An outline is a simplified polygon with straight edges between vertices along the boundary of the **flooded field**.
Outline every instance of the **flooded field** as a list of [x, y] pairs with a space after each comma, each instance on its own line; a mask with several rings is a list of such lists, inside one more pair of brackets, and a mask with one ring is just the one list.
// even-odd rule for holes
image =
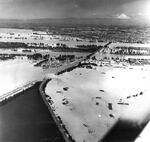
[[26, 43], [30, 45], [34, 45], [34, 44], [43, 46], [52, 46], [56, 47], [57, 44], [64, 44], [68, 46], [69, 47], [77, 48], [77, 45], [94, 45], [92, 44], [99, 45], [103, 45], [104, 43], [96, 41], [95, 42], [91, 42], [87, 39], [83, 39], [75, 37], [68, 36], [56, 35], [42, 31], [37, 31], [21, 29], [12, 29], [10, 28], [6, 29], [0, 28], [0, 42], [21, 42]]
[[36, 68], [26, 59], [13, 59], [15, 60], [1, 61], [0, 64], [0, 80], [1, 78], [0, 85], [0, 95], [4, 95], [3, 94], [13, 90], [26, 84], [31, 81], [38, 80], [42, 80], [44, 75], [42, 69], [40, 68]]
[[[49, 61], [45, 64], [49, 66], [47, 69], [43, 69], [42, 66], [46, 63], [42, 63], [44, 64], [40, 66], [35, 66], [33, 65], [44, 59], [38, 59], [36, 60], [28, 58], [29, 53], [27, 56], [26, 54], [22, 55], [17, 54], [10, 54], [9, 52], [5, 51], [6, 55], [4, 57], [4, 52], [1, 56], [0, 65], [0, 80], [1, 78], [0, 85], [1, 85], [0, 90], [0, 96], [6, 93], [24, 85], [31, 81], [36, 81], [34, 80], [41, 81], [42, 81], [44, 77], [45, 77], [47, 73], [56, 73], [59, 67], [55, 66], [61, 61], [55, 59], [60, 56], [67, 56], [72, 55], [76, 60], [81, 57], [84, 57], [88, 54], [86, 53], [81, 53], [61, 52], [54, 52], [50, 51], [48, 52], [44, 52], [40, 54], [42, 56], [49, 55], [52, 60], [51, 62], [55, 62], [53, 64], [54, 68], [50, 66], [50, 61]], [[65, 65], [69, 64], [69, 63], [68, 59], [67, 61], [64, 60], [61, 64], [60, 62], [60, 67], [64, 65], [65, 63]], [[10, 58], [6, 60], [5, 57], [10, 57], [12, 56], [12, 59]], [[3, 52], [3, 50], [0, 50], [0, 52]], [[32, 56], [33, 54], [33, 53], [31, 54]]]

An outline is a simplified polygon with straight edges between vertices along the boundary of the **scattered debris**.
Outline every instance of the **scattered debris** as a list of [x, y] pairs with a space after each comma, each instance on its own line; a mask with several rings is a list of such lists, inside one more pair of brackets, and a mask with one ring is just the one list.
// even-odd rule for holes
[[66, 98], [62, 100], [63, 102], [62, 103], [63, 105], [67, 105], [69, 102]]
[[101, 72], [101, 74], [107, 74], [105, 72]]
[[90, 129], [88, 129], [88, 133], [92, 134], [93, 132], [94, 134], [94, 130]]
[[49, 96], [45, 94], [46, 99], [48, 97], [49, 99]]
[[98, 91], [104, 92], [104, 90], [100, 90]]
[[58, 93], [62, 94], [64, 92], [60, 91], [56, 91], [56, 93]]
[[86, 124], [84, 124], [82, 125], [88, 128], [88, 125]]
[[116, 104], [123, 105], [125, 104], [123, 102], [120, 102]]
[[68, 91], [69, 87], [64, 87], [63, 89], [64, 91]]
[[109, 114], [110, 117], [113, 118], [114, 118], [114, 115], [113, 114]]
[[70, 111], [72, 111], [76, 108], [70, 108]]
[[143, 92], [141, 90], [140, 95], [143, 95]]
[[129, 103], [120, 102], [116, 104], [123, 105], [129, 105]]
[[54, 102], [51, 100], [49, 99], [47, 100], [50, 105], [52, 105]]
[[108, 107], [110, 111], [111, 110], [114, 109], [112, 107], [112, 103], [108, 103]]
[[129, 103], [124, 103], [124, 105], [129, 105]]
[[99, 105], [99, 102], [96, 102], [96, 105]]
[[96, 97], [96, 99], [101, 99], [101, 97]]
[[119, 102], [122, 102], [122, 99], [120, 99]]

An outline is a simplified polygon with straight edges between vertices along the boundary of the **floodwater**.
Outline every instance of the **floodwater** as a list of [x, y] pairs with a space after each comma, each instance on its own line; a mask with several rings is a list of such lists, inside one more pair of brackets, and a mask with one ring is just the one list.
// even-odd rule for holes
[[40, 83], [37, 83], [36, 85], [22, 93], [19, 97], [15, 98], [6, 104], [2, 106], [0, 106], [0, 142], [64, 142], [64, 141], [59, 131], [50, 114], [41, 97], [38, 89]]
[[[77, 41], [78, 38], [71, 37], [69, 36], [53, 35], [49, 35], [45, 32], [39, 31], [34, 31], [26, 29], [20, 29], [0, 28], [0, 42], [18, 42], [31, 43], [35, 43], [39, 44], [42, 43], [47, 44], [52, 46], [56, 46], [57, 43], [64, 44], [65, 44], [69, 47], [71, 47], [76, 48], [78, 44], [79, 45], [105, 45], [105, 43], [99, 42], [90, 42], [86, 40]], [[37, 35], [37, 34], [43, 34], [41, 35]], [[33, 33], [38, 33], [36, 34]], [[13, 36], [12, 34], [13, 32]]]
[[37, 68], [32, 65], [26, 58], [22, 59], [18, 59], [20, 58], [12, 60], [4, 61], [0, 61], [0, 92], [0, 96], [11, 91], [28, 83], [35, 80], [41, 81], [43, 79], [44, 75], [42, 68], [38, 67]]

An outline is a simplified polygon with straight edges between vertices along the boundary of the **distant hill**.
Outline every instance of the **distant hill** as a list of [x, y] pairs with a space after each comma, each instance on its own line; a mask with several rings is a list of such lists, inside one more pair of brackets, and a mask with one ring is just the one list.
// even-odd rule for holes
[[0, 19], [0, 26], [4, 25], [2, 26], [17, 24], [66, 24], [64, 25], [71, 24], [81, 24], [79, 25], [84, 24], [82, 25], [87, 24], [92, 24], [97, 25], [101, 24], [106, 25], [144, 25], [142, 24], [147, 25], [147, 23], [141, 22], [137, 20], [135, 21], [136, 20], [127, 19], [129, 20], [124, 20], [112, 18], [81, 18], [83, 19], [77, 18], [70, 18], [58, 19], [54, 19], [45, 18], [41, 19], [33, 19], [23, 20], [19, 19], [21, 20], [15, 19]]

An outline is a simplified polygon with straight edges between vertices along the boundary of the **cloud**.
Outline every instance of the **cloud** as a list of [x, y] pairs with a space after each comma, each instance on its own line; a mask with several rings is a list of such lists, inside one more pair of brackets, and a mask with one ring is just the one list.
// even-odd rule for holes
[[123, 13], [116, 16], [118, 17], [115, 18], [121, 19], [125, 19], [126, 20], [132, 18], [127, 15]]
[[[74, 17], [80, 17], [78, 18], [84, 17], [88, 17], [90, 18], [94, 16], [100, 18], [111, 17], [111, 15], [113, 15], [112, 17], [115, 18], [124, 19], [128, 19], [131, 18], [123, 13], [127, 13], [132, 16], [132, 13], [137, 13], [141, 10], [138, 9], [138, 11], [136, 10], [139, 6], [137, 6], [137, 1], [139, 2], [140, 1], [140, 9], [142, 9], [141, 5], [143, 5], [143, 1], [149, 1], [149, 0], [99, 0], [0, 0], [0, 18], [37, 18], [37, 17], [41, 18], [45, 17], [50, 18]], [[123, 14], [118, 15], [114, 15], [117, 13], [121, 13]]]

